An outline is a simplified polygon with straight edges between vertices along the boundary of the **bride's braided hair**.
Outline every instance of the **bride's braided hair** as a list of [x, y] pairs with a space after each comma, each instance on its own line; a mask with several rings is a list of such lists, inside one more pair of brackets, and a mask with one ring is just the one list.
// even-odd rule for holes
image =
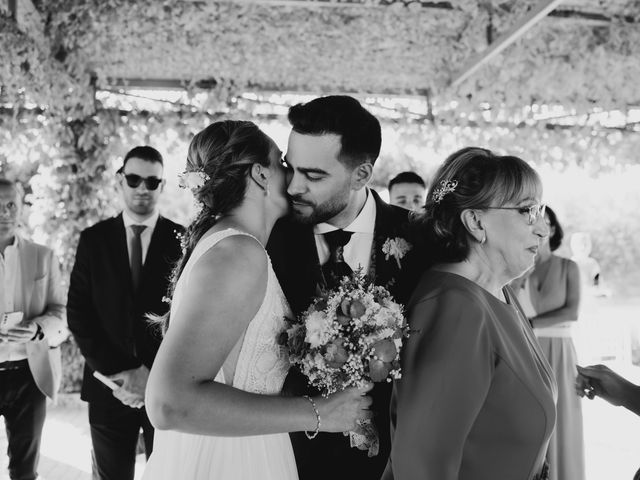
[[[225, 120], [213, 123], [195, 135], [189, 146], [185, 172], [204, 172], [209, 178], [202, 186], [192, 191], [195, 198], [202, 206], [197, 216], [186, 229], [183, 240], [183, 254], [174, 267], [168, 293], [172, 298], [177, 283], [195, 247], [204, 234], [219, 220], [242, 203], [247, 189], [247, 177], [252, 165], [256, 163], [269, 167], [269, 155], [272, 147], [270, 139], [253, 122]], [[169, 318], [168, 312], [162, 320], [164, 330], [168, 327]]]

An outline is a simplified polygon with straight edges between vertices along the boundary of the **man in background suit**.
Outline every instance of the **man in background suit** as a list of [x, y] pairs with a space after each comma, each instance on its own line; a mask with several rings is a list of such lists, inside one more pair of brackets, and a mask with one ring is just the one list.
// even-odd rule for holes
[[[89, 419], [93, 448], [94, 480], [132, 480], [134, 476], [136, 447], [139, 433], [142, 427], [147, 458], [152, 452], [153, 430], [143, 406], [147, 378], [161, 340], [161, 331], [149, 323], [147, 314], [163, 315], [169, 308], [162, 300], [167, 293], [171, 271], [181, 252], [179, 234], [184, 230], [181, 226], [159, 215], [156, 204], [164, 186], [162, 157], [158, 151], [143, 145], [128, 152], [118, 173], [118, 187], [124, 202], [124, 210], [120, 215], [98, 223], [82, 232], [71, 277], [68, 299], [68, 323], [85, 360], [81, 398], [89, 403]], [[94, 371], [104, 375], [120, 386], [112, 391], [94, 377]]]
[[[375, 284], [387, 287], [396, 300], [402, 303], [407, 301], [423, 268], [418, 246], [411, 242], [408, 221], [409, 211], [385, 204], [376, 193], [367, 187], [381, 146], [381, 128], [378, 120], [353, 98], [345, 96], [327, 96], [294, 106], [289, 110], [289, 120], [292, 125], [285, 162], [288, 173], [288, 190], [292, 211], [290, 216], [276, 224], [269, 241], [268, 248], [277, 275], [294, 313], [298, 316], [312, 303], [320, 287], [329, 288], [334, 287], [336, 277], [359, 268], [374, 279]], [[301, 432], [291, 434], [300, 480], [331, 479], [337, 480], [358, 478], [377, 479], [383, 473], [390, 450], [389, 419], [389, 405], [392, 383], [376, 383], [372, 391], [374, 420], [380, 439], [379, 455], [369, 458], [366, 451], [350, 448], [350, 438], [340, 433], [321, 433], [311, 441]], [[291, 369], [284, 386], [285, 392], [292, 394], [316, 394], [298, 370]], [[389, 244], [404, 246], [395, 256], [388, 253]]]
[[9, 472], [11, 480], [32, 480], [36, 478], [42, 430], [46, 414], [46, 397], [54, 399], [59, 386], [61, 365], [59, 345], [65, 340], [68, 334], [65, 324], [65, 301], [58, 261], [50, 248], [31, 242], [16, 233], [21, 213], [23, 194], [20, 185], [0, 177], [0, 414], [4, 417], [8, 440]]
[[405, 171], [400, 173], [391, 179], [388, 184], [389, 199], [389, 203], [409, 210], [419, 212], [423, 211], [426, 198], [426, 192], [427, 188], [423, 179], [415, 171]]

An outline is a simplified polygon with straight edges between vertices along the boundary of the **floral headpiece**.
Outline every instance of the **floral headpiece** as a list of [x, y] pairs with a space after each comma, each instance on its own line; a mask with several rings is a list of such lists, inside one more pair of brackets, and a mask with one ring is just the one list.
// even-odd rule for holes
[[210, 178], [210, 176], [202, 170], [196, 170], [192, 171], [186, 171], [178, 175], [179, 183], [180, 188], [189, 188], [192, 192], [202, 187]]
[[458, 180], [450, 180], [452, 181], [445, 180], [440, 181], [440, 186], [435, 189], [432, 195], [432, 200], [433, 198], [434, 203], [439, 204], [446, 195], [450, 193], [454, 192], [458, 184]]

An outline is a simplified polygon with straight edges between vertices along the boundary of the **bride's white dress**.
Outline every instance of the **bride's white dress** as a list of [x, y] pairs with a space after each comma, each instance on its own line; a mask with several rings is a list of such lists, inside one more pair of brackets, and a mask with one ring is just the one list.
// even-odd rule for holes
[[[144, 471], [143, 480], [212, 480], [216, 479], [243, 480], [294, 480], [298, 478], [295, 461], [288, 434], [235, 437], [203, 436], [172, 431], [155, 431], [153, 452]], [[268, 280], [265, 294], [262, 304], [227, 360], [233, 362], [233, 357], [237, 356], [233, 378], [227, 382], [223, 370], [230, 372], [227, 363], [218, 373], [215, 380], [249, 392], [271, 395], [279, 394], [289, 367], [287, 356], [277, 342], [278, 335], [284, 330], [284, 316], [290, 314], [289, 307], [268, 259]], [[229, 229], [213, 234], [201, 241], [195, 248], [177, 283], [171, 307], [171, 322], [178, 320], [173, 314], [179, 307], [183, 291], [189, 288], [191, 268], [205, 252], [221, 240], [231, 235], [248, 235], [236, 230]]]

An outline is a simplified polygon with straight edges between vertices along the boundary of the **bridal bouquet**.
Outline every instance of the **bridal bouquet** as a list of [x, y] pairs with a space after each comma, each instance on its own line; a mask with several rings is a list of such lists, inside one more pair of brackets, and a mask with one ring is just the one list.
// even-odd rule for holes
[[[290, 362], [298, 366], [311, 385], [319, 389], [324, 396], [352, 387], [360, 387], [370, 382], [390, 382], [401, 377], [399, 358], [403, 337], [408, 336], [408, 328], [401, 305], [394, 301], [389, 292], [383, 287], [373, 285], [359, 272], [350, 277], [345, 277], [337, 288], [320, 296], [297, 321], [289, 320], [283, 343], [288, 347]], [[349, 432], [352, 447], [367, 450], [369, 456], [377, 456], [379, 444], [378, 436], [372, 421], [361, 422], [359, 432]]]

